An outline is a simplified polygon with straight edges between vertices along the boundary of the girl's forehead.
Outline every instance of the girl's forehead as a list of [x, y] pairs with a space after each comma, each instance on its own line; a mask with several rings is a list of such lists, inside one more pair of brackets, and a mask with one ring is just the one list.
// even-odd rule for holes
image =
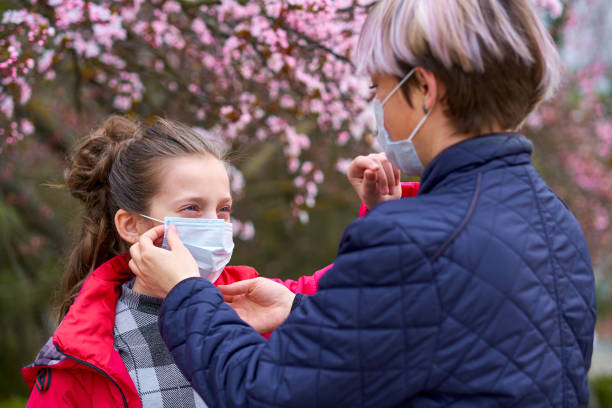
[[159, 178], [159, 190], [158, 195], [174, 196], [183, 195], [206, 198], [211, 196], [228, 195], [230, 191], [229, 178], [224, 163], [214, 157], [198, 155], [192, 155], [173, 158], [165, 161], [160, 169]]

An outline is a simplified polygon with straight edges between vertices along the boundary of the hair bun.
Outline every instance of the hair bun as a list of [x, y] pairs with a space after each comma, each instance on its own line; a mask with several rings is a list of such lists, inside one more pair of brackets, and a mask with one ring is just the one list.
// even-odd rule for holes
[[89, 208], [98, 205], [99, 201], [106, 201], [109, 188], [109, 174], [118, 155], [130, 142], [136, 139], [139, 132], [138, 124], [126, 118], [118, 116], [112, 116], [106, 120], [102, 126], [94, 130], [75, 147], [70, 158], [70, 163], [66, 179], [66, 184], [74, 197], [80, 200]]

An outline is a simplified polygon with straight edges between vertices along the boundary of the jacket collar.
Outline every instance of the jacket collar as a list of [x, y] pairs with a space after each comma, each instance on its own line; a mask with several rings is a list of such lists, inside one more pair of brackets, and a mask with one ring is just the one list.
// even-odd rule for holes
[[530, 156], [533, 150], [533, 145], [526, 137], [517, 133], [495, 133], [474, 137], [451, 146], [443, 151], [431, 161], [425, 170], [421, 180], [419, 195], [428, 193], [444, 183], [449, 175], [459, 173], [467, 173], [480, 170], [487, 170], [502, 166], [526, 164], [530, 163]]
[[119, 355], [114, 349], [114, 327], [117, 301], [121, 293], [121, 285], [133, 277], [128, 266], [129, 254], [123, 254], [115, 257], [98, 267], [85, 281], [75, 301], [53, 336], [53, 342], [60, 351], [68, 356], [98, 367], [120, 382], [130, 382], [126, 369]]

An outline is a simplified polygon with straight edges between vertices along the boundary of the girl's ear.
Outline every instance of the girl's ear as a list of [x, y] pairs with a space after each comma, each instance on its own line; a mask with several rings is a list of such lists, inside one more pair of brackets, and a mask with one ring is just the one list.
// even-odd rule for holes
[[119, 209], [116, 213], [114, 219], [115, 226], [118, 232], [122, 239], [131, 245], [137, 242], [140, 236], [140, 230], [139, 225], [141, 222], [140, 216], [122, 209]]

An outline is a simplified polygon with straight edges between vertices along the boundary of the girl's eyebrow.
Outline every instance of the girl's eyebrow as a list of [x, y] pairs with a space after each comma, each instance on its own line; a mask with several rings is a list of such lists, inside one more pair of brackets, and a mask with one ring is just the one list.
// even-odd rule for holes
[[194, 202], [198, 204], [206, 203], [207, 201], [206, 199], [201, 197], [195, 196], [179, 196], [172, 200], [173, 204], [178, 204], [184, 202]]
[[[198, 204], [204, 204], [208, 202], [208, 199], [198, 196], [179, 196], [173, 200], [173, 204], [178, 204], [182, 202], [194, 202]], [[220, 199], [219, 202], [227, 202], [231, 203], [232, 202], [232, 198], [231, 196], [227, 196]]]

